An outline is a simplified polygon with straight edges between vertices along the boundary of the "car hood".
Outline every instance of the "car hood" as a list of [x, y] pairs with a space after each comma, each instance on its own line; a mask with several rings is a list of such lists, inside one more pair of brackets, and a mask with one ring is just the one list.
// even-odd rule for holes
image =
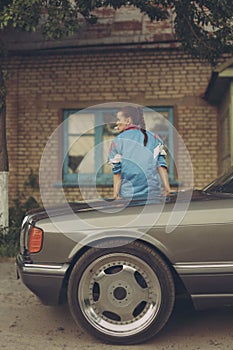
[[[34, 224], [38, 221], [49, 217], [53, 217], [66, 215], [72, 212], [76, 213], [81, 212], [93, 211], [100, 210], [106, 208], [124, 208], [127, 203], [123, 200], [103, 199], [101, 200], [95, 200], [75, 202], [71, 202], [47, 207], [43, 207], [30, 210], [26, 214], [30, 223]], [[179, 202], [194, 201], [209, 201], [215, 199], [217, 199], [216, 195], [207, 193], [201, 190], [188, 190], [179, 192], [179, 197], [177, 193], [172, 193], [169, 197], [165, 198], [167, 203], [175, 203], [178, 199]], [[147, 201], [143, 200], [137, 200], [129, 202], [128, 206], [132, 206], [145, 205]], [[160, 202], [156, 199], [155, 201], [150, 201], [150, 204], [161, 203], [162, 201], [160, 197]]]

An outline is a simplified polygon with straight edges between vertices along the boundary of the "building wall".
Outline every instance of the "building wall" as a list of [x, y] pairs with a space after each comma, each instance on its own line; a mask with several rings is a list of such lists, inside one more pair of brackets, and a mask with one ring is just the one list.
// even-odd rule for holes
[[[125, 101], [146, 106], [173, 106], [175, 113], [175, 126], [182, 137], [190, 153], [194, 169], [195, 186], [200, 187], [212, 180], [217, 175], [217, 111], [202, 99], [211, 74], [211, 68], [176, 49], [172, 50], [141, 50], [136, 48], [132, 50], [120, 50], [98, 51], [61, 53], [63, 52], [33, 55], [11, 56], [7, 63], [7, 69], [9, 73], [7, 103], [7, 131], [10, 173], [9, 182], [10, 197], [11, 201], [22, 193], [30, 193], [30, 189], [25, 185], [31, 170], [37, 175], [40, 167], [40, 160], [46, 143], [53, 132], [61, 122], [62, 110], [66, 108], [85, 108], [99, 103]], [[65, 188], [65, 194], [69, 200], [76, 200], [80, 198], [78, 188]], [[104, 196], [110, 195], [111, 189], [101, 187], [98, 191]], [[51, 164], [58, 161], [60, 155], [58, 149], [57, 154], [51, 154]], [[40, 194], [32, 192], [40, 200]], [[185, 158], [183, 162], [185, 167]]]

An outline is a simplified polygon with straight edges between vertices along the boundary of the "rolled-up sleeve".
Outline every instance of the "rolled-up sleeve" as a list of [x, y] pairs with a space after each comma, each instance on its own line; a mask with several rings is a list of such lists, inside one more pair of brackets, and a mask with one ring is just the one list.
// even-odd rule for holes
[[163, 155], [159, 155], [158, 158], [158, 167], [162, 167], [160, 166], [165, 167], [167, 168], [168, 166], [167, 167], [166, 157]]
[[167, 168], [166, 156], [167, 154], [164, 148], [164, 145], [162, 141], [160, 139], [159, 142], [155, 148], [154, 151], [154, 158], [157, 159], [157, 163], [158, 167], [163, 167]]
[[113, 141], [110, 147], [109, 153], [108, 156], [108, 164], [112, 165], [112, 171], [114, 175], [121, 173], [121, 162], [122, 158], [121, 154], [118, 153], [117, 147], [115, 142]]
[[121, 162], [113, 164], [112, 171], [114, 175], [121, 173]]

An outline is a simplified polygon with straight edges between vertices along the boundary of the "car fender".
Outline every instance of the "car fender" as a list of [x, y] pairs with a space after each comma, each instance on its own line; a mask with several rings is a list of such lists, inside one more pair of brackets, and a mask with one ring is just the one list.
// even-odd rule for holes
[[122, 239], [129, 243], [135, 240], [139, 240], [148, 244], [160, 252], [161, 252], [172, 264], [175, 260], [174, 256], [171, 250], [170, 252], [165, 245], [159, 240], [151, 236], [146, 233], [138, 231], [126, 230], [114, 230], [100, 231], [98, 232], [95, 230], [78, 242], [71, 251], [68, 258], [71, 262], [76, 256], [80, 254], [84, 247], [90, 247], [88, 248], [94, 247], [100, 244], [104, 249], [104, 242], [108, 242], [105, 246], [109, 248], [109, 241], [114, 239], [119, 239], [120, 244], [118, 245], [121, 246], [122, 244]]

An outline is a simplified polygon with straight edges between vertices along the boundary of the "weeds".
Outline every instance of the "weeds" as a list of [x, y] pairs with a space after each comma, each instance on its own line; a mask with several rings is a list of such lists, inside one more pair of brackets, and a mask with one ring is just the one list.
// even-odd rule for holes
[[[25, 215], [27, 211], [33, 208], [39, 207], [38, 203], [33, 196], [29, 196], [26, 200], [25, 195], [21, 195], [19, 198], [14, 201], [14, 205], [9, 210], [9, 227], [5, 228], [0, 226], [0, 257], [15, 257], [19, 249], [19, 237], [22, 220]], [[38, 187], [36, 177], [31, 170], [28, 178], [28, 182], [25, 183], [25, 187], [29, 188], [34, 189]]]
[[3, 257], [14, 257], [17, 253], [19, 246], [19, 234], [20, 228], [16, 226], [12, 226], [8, 228], [6, 228], [0, 227], [0, 256]]

